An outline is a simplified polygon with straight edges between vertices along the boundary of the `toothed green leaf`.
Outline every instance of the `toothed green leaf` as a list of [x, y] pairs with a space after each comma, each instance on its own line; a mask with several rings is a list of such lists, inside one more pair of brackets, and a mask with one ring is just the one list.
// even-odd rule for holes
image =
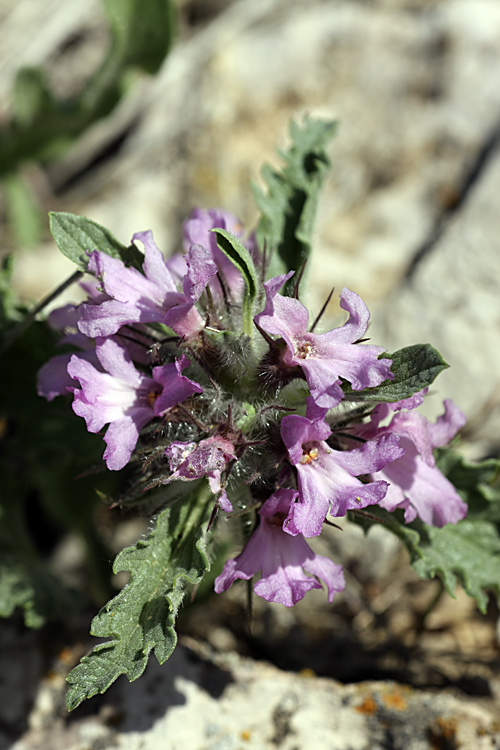
[[453, 596], [457, 583], [461, 583], [467, 594], [476, 600], [478, 608], [485, 613], [488, 601], [488, 592], [492, 592], [500, 599], [500, 491], [496, 486], [500, 470], [500, 460], [493, 459], [472, 465], [452, 449], [441, 449], [436, 452], [438, 466], [454, 485], [461, 496], [469, 504], [469, 514], [465, 520], [439, 528], [428, 526], [418, 520], [411, 524], [405, 525], [402, 511], [390, 513], [376, 506], [369, 508], [372, 520], [351, 514], [350, 519], [368, 529], [375, 517], [403, 541], [408, 550], [413, 568], [424, 579], [440, 577], [448, 593]]
[[[326, 146], [337, 130], [337, 122], [306, 118], [301, 125], [292, 121], [290, 125], [291, 144], [287, 151], [280, 153], [285, 163], [281, 170], [275, 170], [266, 164], [262, 170], [262, 176], [266, 184], [267, 192], [254, 185], [253, 189], [257, 205], [261, 212], [261, 217], [255, 234], [260, 250], [272, 255], [268, 273], [269, 277], [292, 270], [300, 269], [308, 257], [311, 250], [313, 229], [320, 189], [330, 165], [326, 150]], [[289, 285], [295, 282], [291, 279]]]
[[210, 566], [206, 551], [207, 539], [206, 530], [211, 509], [210, 494], [204, 485], [197, 484], [190, 496], [173, 508], [168, 508], [159, 515], [149, 537], [122, 551], [115, 560], [113, 572], [130, 571], [130, 581], [119, 594], [106, 605], [93, 620], [91, 634], [98, 637], [112, 639], [96, 646], [68, 676], [69, 688], [67, 702], [70, 711], [85, 699], [104, 692], [123, 673], [132, 681], [142, 676], [152, 650], [160, 664], [166, 661], [174, 650], [177, 640], [174, 622], [188, 585], [198, 584]]
[[392, 360], [391, 370], [394, 376], [394, 380], [386, 380], [380, 385], [373, 388], [366, 388], [361, 392], [353, 390], [348, 383], [343, 384], [344, 396], [350, 400], [378, 403], [384, 402], [393, 403], [407, 398], [429, 386], [441, 371], [449, 367], [437, 350], [429, 344], [417, 344], [399, 350], [392, 354], [383, 354], [380, 358], [387, 358]]

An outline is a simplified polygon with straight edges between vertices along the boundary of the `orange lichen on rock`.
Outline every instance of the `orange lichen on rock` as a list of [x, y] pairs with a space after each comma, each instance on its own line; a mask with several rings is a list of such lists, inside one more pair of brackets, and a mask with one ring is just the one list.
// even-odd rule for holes
[[363, 713], [367, 715], [374, 715], [378, 708], [373, 696], [366, 696], [362, 703], [354, 707], [358, 712]]
[[408, 706], [407, 701], [398, 689], [394, 689], [394, 690], [386, 694], [382, 695], [382, 699], [384, 703], [387, 708], [399, 711], [405, 711]]

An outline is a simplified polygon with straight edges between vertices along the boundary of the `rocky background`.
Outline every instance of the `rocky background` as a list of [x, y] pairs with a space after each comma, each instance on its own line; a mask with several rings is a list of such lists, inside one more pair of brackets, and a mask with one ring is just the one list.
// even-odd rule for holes
[[[178, 42], [158, 76], [138, 79], [113, 116], [98, 124], [62, 158], [45, 169], [29, 164], [23, 169], [43, 209], [73, 211], [105, 224], [125, 243], [135, 231], [151, 228], [166, 255], [180, 249], [181, 223], [193, 206], [219, 206], [236, 213], [250, 230], [257, 219], [250, 187], [264, 162], [279, 164], [276, 147], [287, 143], [288, 120], [307, 113], [340, 120], [338, 134], [330, 149], [332, 168], [319, 208], [315, 248], [309, 271], [309, 305], [318, 311], [331, 288], [351, 287], [365, 299], [372, 312], [371, 340], [392, 350], [411, 343], [430, 342], [439, 349], [451, 367], [436, 383], [427, 414], [438, 415], [444, 397], [452, 397], [469, 417], [462, 448], [475, 459], [499, 454], [500, 438], [500, 4], [497, 0], [181, 0]], [[499, 747], [500, 692], [495, 604], [484, 618], [459, 591], [456, 602], [445, 596], [426, 620], [425, 613], [437, 591], [437, 584], [416, 580], [400, 548], [379, 529], [364, 540], [359, 530], [349, 528], [324, 542], [341, 555], [349, 574], [348, 592], [331, 608], [318, 596], [289, 612], [258, 603], [253, 632], [247, 633], [244, 590], [186, 609], [182, 627], [184, 644], [169, 667], [152, 667], [146, 679], [132, 686], [118, 684], [104, 699], [95, 699], [68, 720], [63, 709], [63, 675], [88, 647], [84, 621], [39, 634], [20, 634], [16, 623], [3, 627], [3, 646], [16, 657], [17, 670], [0, 691], [0, 737], [18, 750], [57, 748], [80, 750], [114, 747], [155, 749], [326, 748], [404, 748], [408, 750]], [[99, 0], [0, 0], [0, 117], [7, 117], [12, 76], [20, 65], [43, 65], [60, 94], [78, 88], [103, 54], [107, 32]], [[48, 237], [34, 248], [17, 250], [16, 285], [27, 299], [39, 299], [73, 271]], [[1, 253], [13, 247], [12, 233], [4, 221], [0, 227]], [[377, 679], [397, 681], [342, 686], [328, 677], [347, 683]], [[328, 309], [332, 321], [339, 315], [335, 295]]]

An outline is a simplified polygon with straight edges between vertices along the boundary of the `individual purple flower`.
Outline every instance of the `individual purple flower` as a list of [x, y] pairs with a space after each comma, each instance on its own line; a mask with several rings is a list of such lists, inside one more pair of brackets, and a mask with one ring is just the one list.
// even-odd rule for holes
[[384, 435], [379, 439], [365, 442], [362, 447], [347, 451], [333, 450], [326, 442], [332, 431], [326, 422], [315, 421], [296, 415], [286, 415], [281, 422], [281, 435], [289, 454], [290, 462], [297, 468], [299, 499], [291, 505], [289, 514], [284, 523], [284, 530], [293, 535], [300, 533], [307, 537], [319, 535], [328, 511], [333, 516], [343, 516], [349, 510], [357, 510], [372, 504], [380, 503], [386, 493], [388, 485], [385, 480], [362, 483], [357, 477], [377, 471], [404, 454], [399, 444], [399, 438], [395, 435]]
[[235, 445], [229, 440], [219, 435], [215, 435], [198, 442], [200, 443], [173, 441], [165, 451], [165, 455], [168, 459], [172, 474], [164, 482], [169, 483], [176, 480], [189, 481], [203, 477], [207, 477], [211, 491], [218, 496], [220, 507], [227, 512], [231, 512], [233, 508], [221, 483], [221, 474], [229, 462], [235, 458]]
[[[48, 318], [48, 323], [51, 328], [64, 334], [57, 342], [57, 346], [69, 344], [81, 350], [80, 357], [99, 368], [99, 363], [95, 351], [95, 342], [77, 330], [79, 315], [78, 307], [72, 304], [68, 304], [52, 311]], [[52, 357], [39, 370], [37, 376], [37, 394], [51, 401], [58, 396], [67, 394], [67, 388], [76, 385], [67, 370], [72, 355], [71, 351]]]
[[123, 262], [102, 252], [93, 251], [90, 255], [88, 270], [99, 278], [106, 294], [112, 298], [99, 304], [90, 302], [81, 306], [81, 318], [78, 325], [80, 330], [89, 337], [108, 336], [117, 332], [121, 326], [137, 323], [159, 322], [169, 326], [178, 334], [187, 338], [197, 335], [204, 328], [205, 322], [195, 306], [209, 280], [217, 273], [217, 268], [209, 252], [198, 245], [192, 245], [186, 258], [187, 272], [183, 279], [183, 292], [178, 291], [175, 279], [153, 239], [151, 231], [136, 233], [131, 240], [142, 241], [145, 249], [144, 274], [132, 267], [127, 268]]
[[264, 310], [254, 318], [256, 322], [266, 333], [282, 337], [286, 344], [281, 359], [286, 367], [300, 366], [304, 372], [314, 403], [319, 407], [327, 410], [337, 405], [344, 396], [340, 383], [340, 377], [350, 382], [354, 391], [379, 385], [383, 381], [394, 377], [390, 371], [391, 359], [377, 359], [385, 350], [381, 347], [373, 345], [354, 345], [364, 335], [367, 329], [370, 315], [366, 305], [356, 293], [344, 288], [340, 295], [340, 306], [349, 313], [349, 318], [343, 326], [322, 334], [316, 334], [308, 331], [309, 315], [307, 308], [296, 299], [279, 295], [279, 290], [294, 272], [275, 277], [264, 283], [266, 294], [266, 304]]
[[[78, 323], [80, 319], [80, 307], [72, 304], [68, 304], [52, 311], [47, 319], [50, 327], [62, 334], [56, 346], [70, 345], [79, 351], [78, 356], [94, 365], [98, 371], [102, 369], [95, 350], [95, 340], [85, 335], [78, 330]], [[69, 388], [75, 386], [74, 379], [68, 374], [68, 366], [72, 356], [76, 352], [67, 352], [51, 358], [41, 367], [37, 375], [37, 393], [49, 401], [60, 395], [67, 395]], [[130, 327], [120, 329], [113, 338], [128, 351], [134, 361], [143, 364], [148, 364], [148, 352], [151, 343], [139, 326], [134, 329]], [[97, 281], [92, 278], [79, 284], [86, 291], [92, 304], [97, 304], [110, 299], [107, 295], [102, 294], [97, 291]]]
[[[75, 381], [68, 372], [68, 367], [74, 353], [65, 353], [50, 358], [39, 370], [37, 376], [37, 391], [38, 395], [44, 397], [49, 402], [58, 396], [67, 395], [68, 389], [75, 385]], [[94, 347], [79, 353], [79, 358], [88, 362], [97, 368], [101, 367], [100, 366]]]
[[181, 375], [181, 371], [190, 363], [184, 355], [179, 362], [153, 368], [153, 378], [147, 377], [136, 369], [127, 351], [112, 339], [98, 339], [96, 343], [96, 354], [103, 371], [98, 371], [92, 364], [73, 354], [68, 369], [70, 377], [79, 381], [82, 388], [70, 388], [74, 395], [73, 409], [76, 414], [83, 417], [90, 432], [99, 432], [105, 424], [110, 423], [104, 438], [107, 446], [103, 456], [109, 470], [119, 470], [127, 464], [135, 447], [141, 429], [150, 421], [194, 393], [199, 393], [203, 390], [198, 384]]
[[363, 437], [398, 436], [405, 455], [372, 475], [374, 480], [387, 480], [390, 484], [387, 493], [380, 506], [391, 512], [398, 508], [405, 509], [405, 523], [411, 523], [417, 516], [429, 525], [441, 527], [448, 523], [457, 523], [467, 515], [467, 505], [460, 497], [455, 488], [436, 466], [432, 450], [448, 443], [466, 422], [465, 414], [449, 399], [444, 401], [445, 411], [434, 424], [418, 413], [397, 411], [388, 425], [380, 427], [379, 422], [383, 420], [394, 406], [399, 410], [402, 402], [393, 405], [381, 404], [372, 416], [370, 423], [356, 431]]
[[295, 605], [310, 589], [322, 587], [318, 579], [322, 579], [328, 588], [328, 600], [331, 604], [334, 594], [343, 590], [345, 585], [342, 567], [325, 557], [315, 554], [302, 536], [291, 536], [283, 532], [283, 519], [287, 516], [298, 493], [291, 489], [279, 489], [265, 501], [259, 512], [260, 522], [239, 556], [226, 562], [222, 572], [215, 580], [215, 592], [220, 593], [227, 590], [236, 579], [250, 580], [257, 572], [262, 571], [261, 579], [254, 585], [255, 593], [270, 602], [278, 602], [288, 607]]
[[[242, 237], [242, 226], [236, 217], [229, 212], [218, 209], [206, 209], [195, 208], [184, 225], [183, 229], [185, 250], [187, 251], [192, 244], [198, 244], [209, 250], [219, 272], [225, 281], [228, 289], [235, 297], [240, 296], [244, 286], [242, 277], [240, 272], [224, 253], [218, 248], [216, 234], [210, 231], [215, 228], [221, 228], [238, 237]], [[214, 278], [210, 285], [213, 293], [221, 294], [220, 282]]]

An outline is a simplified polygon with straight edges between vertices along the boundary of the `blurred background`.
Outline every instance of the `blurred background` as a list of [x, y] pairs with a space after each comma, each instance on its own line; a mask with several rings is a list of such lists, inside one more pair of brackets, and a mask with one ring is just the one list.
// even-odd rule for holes
[[[194, 206], [223, 208], [236, 214], [250, 231], [258, 218], [250, 187], [264, 163], [281, 164], [276, 148], [288, 144], [288, 120], [309, 114], [339, 121], [338, 134], [329, 148], [332, 168], [320, 201], [307, 302], [317, 312], [333, 285], [339, 293], [344, 284], [361, 295], [372, 311], [371, 339], [391, 351], [416, 342], [433, 343], [451, 367], [440, 376], [426, 405], [428, 417], [442, 413], [442, 398], [451, 397], [468, 415], [462, 448], [470, 458], [497, 456], [500, 449], [500, 4], [497, 0], [180, 0], [173, 47], [163, 63], [126, 68], [111, 104], [96, 109], [84, 126], [48, 138], [42, 147], [16, 142], [12, 119], [42, 133], [48, 92], [62, 102], [72, 102], [92, 81], [110, 46], [110, 25], [100, 0], [0, 0], [0, 255], [15, 252], [13, 284], [27, 302], [36, 302], [73, 272], [73, 265], [59, 253], [48, 231], [47, 210], [70, 211], [103, 223], [126, 245], [135, 231], [150, 229], [166, 256], [181, 249], [181, 224]], [[433, 634], [418, 656], [388, 655], [380, 645], [394, 639], [406, 649], [414, 645], [415, 627], [435, 593], [434, 583], [419, 582], [407, 565], [404, 553], [376, 529], [368, 545], [357, 528], [345, 541], [327, 537], [357, 583], [336, 614], [313, 596], [292, 614], [259, 603], [269, 614], [258, 618], [253, 642], [245, 633], [244, 596], [228, 594], [226, 609], [214, 600], [185, 621], [186, 634], [208, 638], [214, 647], [269, 658], [285, 669], [310, 668], [346, 681], [391, 675], [414, 684], [461, 684], [491, 698], [498, 661], [496, 604], [484, 619], [467, 598], [444, 599], [433, 614]], [[345, 645], [324, 656], [332, 628], [345, 633]], [[356, 671], [351, 657], [343, 669], [339, 654], [359, 653], [374, 655]], [[44, 70], [46, 89], [38, 83], [38, 73], [18, 75], [22, 67]], [[330, 320], [337, 320], [339, 312], [335, 296], [329, 306]], [[72, 288], [63, 299], [76, 299]]]

